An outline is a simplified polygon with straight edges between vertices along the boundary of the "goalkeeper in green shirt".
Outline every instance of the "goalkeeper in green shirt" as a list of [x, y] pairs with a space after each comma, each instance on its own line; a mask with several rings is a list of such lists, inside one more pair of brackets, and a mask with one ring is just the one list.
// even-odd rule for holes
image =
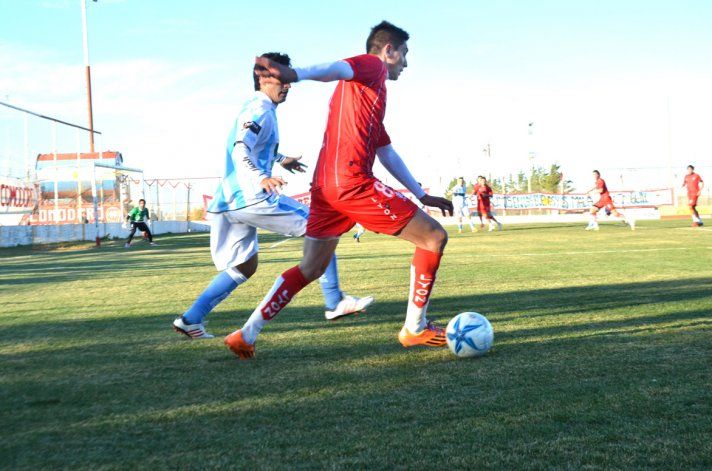
[[138, 207], [134, 207], [128, 214], [126, 223], [130, 223], [130, 233], [124, 247], [129, 248], [132, 240], [137, 229], [144, 232], [149, 241], [150, 245], [155, 245], [153, 238], [147, 223], [149, 219], [149, 211], [145, 207], [146, 201], [140, 198]]

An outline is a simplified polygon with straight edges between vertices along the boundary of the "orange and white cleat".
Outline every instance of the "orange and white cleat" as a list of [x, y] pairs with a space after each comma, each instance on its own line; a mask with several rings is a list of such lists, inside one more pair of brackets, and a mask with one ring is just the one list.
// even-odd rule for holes
[[241, 359], [251, 359], [255, 354], [254, 344], [249, 344], [245, 341], [241, 330], [238, 330], [225, 337], [224, 344], [237, 356]]
[[416, 334], [411, 333], [405, 326], [402, 328], [398, 336], [400, 343], [406, 348], [419, 345], [437, 347], [442, 347], [446, 345], [446, 334], [444, 329], [437, 326], [429, 321], [424, 329], [420, 333]]

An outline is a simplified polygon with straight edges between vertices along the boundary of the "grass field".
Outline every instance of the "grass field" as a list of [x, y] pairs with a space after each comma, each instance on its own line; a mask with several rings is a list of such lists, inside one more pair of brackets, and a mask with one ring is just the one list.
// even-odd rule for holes
[[300, 257], [300, 239], [269, 248], [280, 237], [263, 235], [260, 271], [211, 314], [208, 330], [218, 335], [213, 341], [191, 341], [177, 336], [169, 327], [214, 275], [205, 234], [158, 237], [159, 247], [140, 244], [126, 251], [120, 241], [107, 243], [99, 250], [81, 244], [0, 250], [0, 292], [2, 336], [0, 340], [0, 468], [229, 468], [508, 469], [712, 469], [712, 231], [687, 228], [687, 220], [667, 223], [643, 222], [635, 233], [621, 226], [603, 224], [599, 233], [584, 232], [582, 225], [511, 226], [499, 233], [451, 234], [429, 312], [443, 323], [460, 311], [475, 310], [488, 316], [495, 329], [495, 348], [482, 359], [458, 360], [445, 349], [403, 349], [395, 338], [404, 318], [411, 248], [407, 243], [368, 233], [358, 245], [346, 236], [338, 249], [343, 287], [351, 294], [373, 294], [378, 302], [364, 315], [332, 323], [325, 322], [318, 285], [309, 286], [261, 335], [253, 361], [238, 361], [222, 344], [222, 337], [241, 325], [278, 274]]

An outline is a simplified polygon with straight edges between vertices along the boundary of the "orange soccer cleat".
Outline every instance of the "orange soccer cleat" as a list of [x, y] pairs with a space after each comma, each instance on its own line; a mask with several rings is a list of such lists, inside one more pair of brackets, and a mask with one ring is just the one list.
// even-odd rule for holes
[[437, 326], [429, 321], [424, 329], [420, 333], [416, 334], [411, 333], [405, 326], [402, 328], [398, 336], [400, 343], [406, 348], [419, 345], [437, 347], [442, 347], [446, 345], [446, 337], [445, 330]]
[[254, 344], [248, 344], [243, 338], [242, 332], [240, 329], [225, 337], [224, 344], [237, 356], [241, 359], [249, 359], [253, 357], [255, 353]]

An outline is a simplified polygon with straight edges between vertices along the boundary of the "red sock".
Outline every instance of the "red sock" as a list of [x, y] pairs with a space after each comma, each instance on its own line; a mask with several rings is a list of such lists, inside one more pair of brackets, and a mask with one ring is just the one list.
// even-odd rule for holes
[[442, 257], [441, 253], [432, 252], [421, 248], [416, 248], [412, 262], [411, 269], [411, 278], [409, 300], [406, 318], [406, 327], [412, 332], [416, 332], [422, 330], [426, 324], [426, 313], [430, 295], [435, 281], [437, 271]]
[[298, 266], [294, 266], [283, 273], [276, 281], [272, 288], [258, 308], [265, 320], [270, 320], [276, 316], [291, 300], [296, 294], [309, 284], [301, 272]]

